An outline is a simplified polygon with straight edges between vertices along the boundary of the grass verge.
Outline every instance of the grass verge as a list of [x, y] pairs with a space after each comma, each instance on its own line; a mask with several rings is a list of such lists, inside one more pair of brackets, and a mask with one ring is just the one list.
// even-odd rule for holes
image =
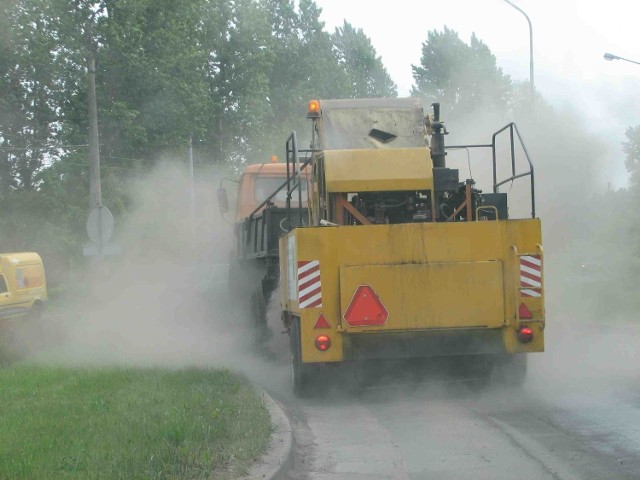
[[0, 479], [234, 479], [245, 473], [252, 462], [266, 447], [271, 429], [269, 414], [248, 381], [225, 370], [185, 369], [176, 371], [157, 369], [77, 369], [15, 365], [0, 370]]

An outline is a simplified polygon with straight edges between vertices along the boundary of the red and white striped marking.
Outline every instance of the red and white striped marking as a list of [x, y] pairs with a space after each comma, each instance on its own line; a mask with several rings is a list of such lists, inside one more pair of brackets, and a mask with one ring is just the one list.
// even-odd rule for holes
[[524, 297], [541, 297], [542, 293], [542, 262], [540, 256], [520, 256], [520, 285], [521, 295]]
[[320, 264], [318, 260], [310, 261], [298, 261], [298, 298], [299, 308], [309, 308], [322, 307], [322, 299], [320, 275]]

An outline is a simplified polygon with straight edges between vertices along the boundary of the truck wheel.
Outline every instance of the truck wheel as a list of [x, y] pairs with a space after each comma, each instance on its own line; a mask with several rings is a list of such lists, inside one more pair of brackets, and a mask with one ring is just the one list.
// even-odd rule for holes
[[261, 288], [257, 288], [252, 292], [251, 303], [251, 311], [253, 323], [259, 328], [266, 325], [266, 307], [267, 309], [266, 301], [262, 292]]
[[255, 341], [260, 346], [269, 340], [269, 331], [267, 323], [267, 303], [261, 288], [259, 287], [254, 290], [251, 299], [251, 323], [255, 333]]
[[301, 349], [300, 328], [299, 319], [294, 319], [291, 324], [289, 329], [290, 341], [290, 358], [292, 385], [295, 394], [302, 396], [308, 393], [311, 375], [310, 371], [312, 367], [309, 365], [305, 365], [302, 361]]
[[227, 283], [227, 294], [229, 301], [228, 307], [232, 315], [240, 319], [243, 327], [251, 327], [251, 322], [252, 294], [246, 295], [248, 284], [246, 280], [245, 271], [238, 261], [234, 261], [230, 264]]

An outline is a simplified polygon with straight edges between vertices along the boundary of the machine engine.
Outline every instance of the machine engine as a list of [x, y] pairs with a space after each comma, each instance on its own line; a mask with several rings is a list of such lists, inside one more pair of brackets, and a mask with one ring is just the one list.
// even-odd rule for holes
[[[417, 191], [363, 192], [351, 195], [349, 201], [355, 208], [373, 224], [395, 224], [419, 222], [433, 222], [476, 220], [478, 215], [483, 219], [507, 219], [506, 194], [483, 194], [481, 190], [473, 188], [474, 180], [457, 181], [457, 170], [447, 169], [441, 170], [448, 170], [449, 179], [452, 171], [455, 176], [456, 181], [445, 190], [435, 190], [435, 211], [430, 191]], [[358, 224], [357, 220], [349, 214], [346, 219], [347, 224]], [[467, 199], [470, 203], [470, 209], [465, 208]], [[471, 211], [471, 218], [466, 218]]]

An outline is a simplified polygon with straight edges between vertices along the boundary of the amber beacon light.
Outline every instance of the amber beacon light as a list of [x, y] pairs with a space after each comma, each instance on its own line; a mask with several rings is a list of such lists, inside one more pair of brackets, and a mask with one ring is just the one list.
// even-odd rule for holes
[[320, 104], [318, 100], [310, 100], [308, 103], [308, 110], [307, 117], [310, 118], [315, 117], [319, 117], [320, 115]]

